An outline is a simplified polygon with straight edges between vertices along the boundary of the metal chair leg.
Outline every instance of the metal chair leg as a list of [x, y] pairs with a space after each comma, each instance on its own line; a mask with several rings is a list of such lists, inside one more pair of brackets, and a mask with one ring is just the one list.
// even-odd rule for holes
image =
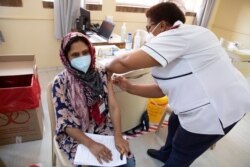
[[167, 105], [165, 110], [162, 116], [157, 128], [155, 133], [158, 133], [162, 124], [164, 121], [165, 117], [167, 113], [171, 113], [171, 110], [169, 106]]
[[52, 166], [56, 166], [56, 155], [53, 151], [52, 154]]

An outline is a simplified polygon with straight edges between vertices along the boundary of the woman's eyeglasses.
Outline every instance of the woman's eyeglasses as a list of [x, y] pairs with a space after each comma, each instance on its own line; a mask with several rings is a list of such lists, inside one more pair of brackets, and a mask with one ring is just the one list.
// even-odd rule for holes
[[154, 23], [151, 24], [146, 26], [147, 33], [148, 32], [149, 32], [153, 25], [157, 25]]

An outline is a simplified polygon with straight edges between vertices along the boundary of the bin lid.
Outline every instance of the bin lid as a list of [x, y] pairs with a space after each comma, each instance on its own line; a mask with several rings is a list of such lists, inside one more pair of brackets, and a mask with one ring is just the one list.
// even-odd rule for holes
[[36, 69], [35, 60], [35, 56], [33, 55], [1, 55], [0, 58], [0, 76], [7, 76], [22, 75], [31, 74], [35, 73]]
[[166, 105], [168, 102], [168, 97], [166, 96], [159, 98], [151, 98], [147, 99], [150, 100], [147, 102], [157, 103], [155, 104], [162, 105]]

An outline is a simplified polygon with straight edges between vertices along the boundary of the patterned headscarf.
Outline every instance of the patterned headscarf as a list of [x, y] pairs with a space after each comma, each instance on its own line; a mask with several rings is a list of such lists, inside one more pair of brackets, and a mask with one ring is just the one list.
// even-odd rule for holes
[[[100, 97], [104, 97], [105, 95], [101, 77], [100, 77], [99, 73], [95, 68], [95, 50], [94, 48], [86, 36], [81, 33], [77, 32], [69, 32], [63, 39], [61, 43], [60, 56], [62, 62], [66, 69], [66, 90], [71, 104], [74, 110], [76, 111], [77, 115], [81, 120], [83, 130], [87, 130], [89, 123], [89, 117], [93, 118], [98, 125], [103, 122], [105, 118], [100, 114], [99, 107], [99, 103], [101, 99]], [[88, 46], [91, 59], [91, 65], [86, 73], [80, 71], [72, 67], [69, 60], [65, 49], [71, 46], [76, 38], [81, 40]], [[85, 105], [87, 105], [87, 111]]]

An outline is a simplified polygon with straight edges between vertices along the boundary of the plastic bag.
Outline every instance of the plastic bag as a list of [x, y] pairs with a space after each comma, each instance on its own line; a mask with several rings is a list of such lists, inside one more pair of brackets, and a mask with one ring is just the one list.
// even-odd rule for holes
[[0, 112], [13, 112], [36, 108], [39, 107], [40, 96], [41, 92], [38, 77], [35, 75], [29, 74], [31, 75], [8, 76], [0, 77]]

